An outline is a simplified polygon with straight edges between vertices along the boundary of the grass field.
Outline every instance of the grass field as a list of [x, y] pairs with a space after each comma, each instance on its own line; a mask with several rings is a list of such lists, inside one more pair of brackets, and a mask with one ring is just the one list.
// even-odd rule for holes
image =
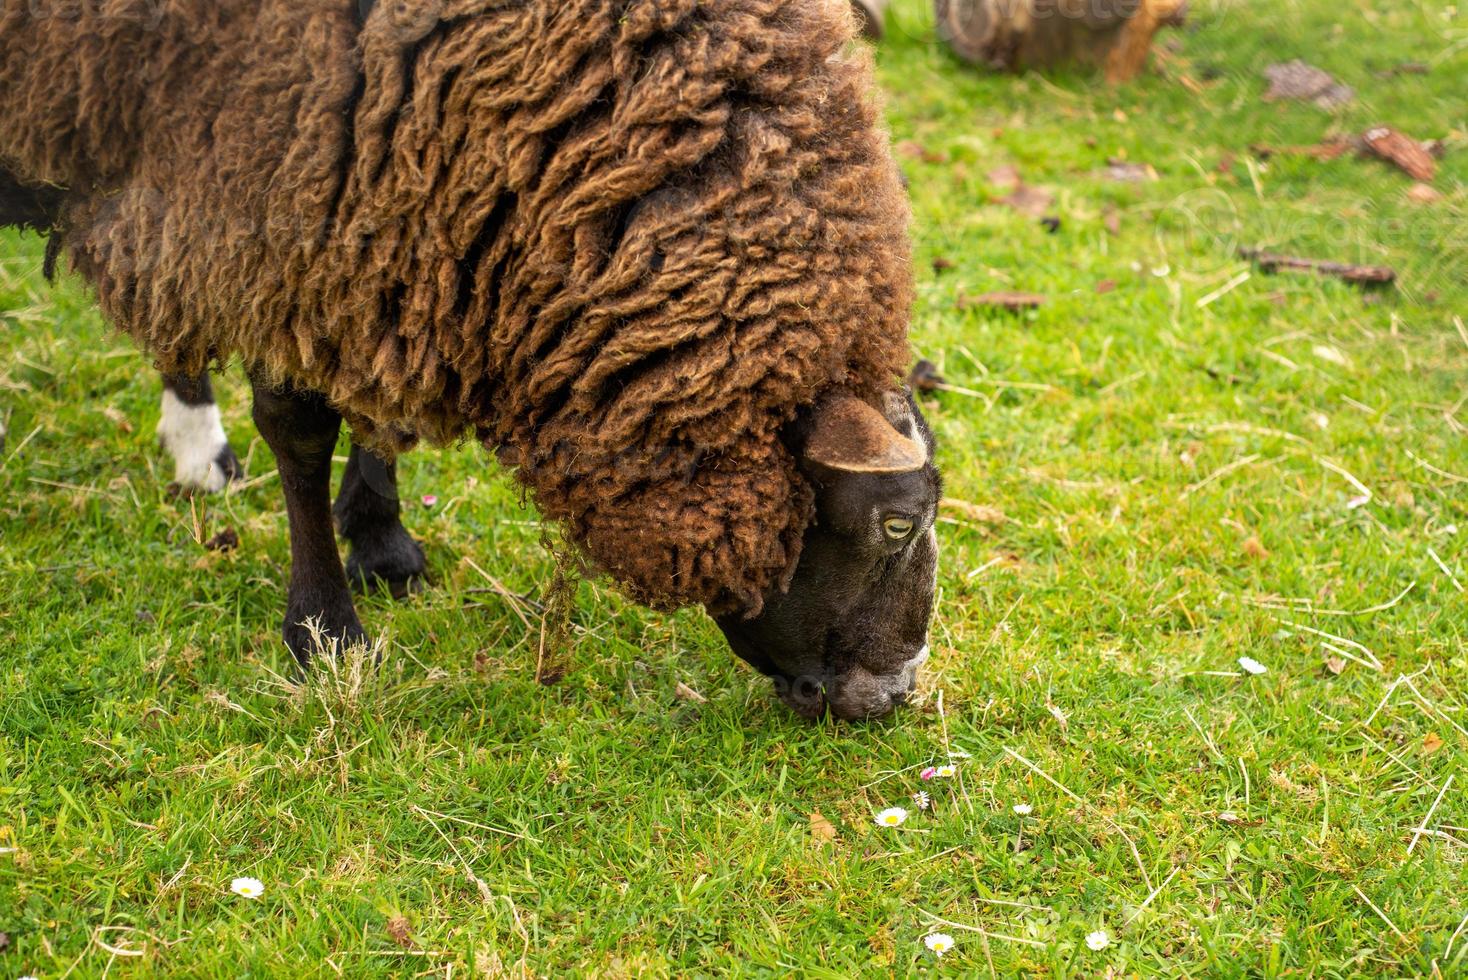
[[[926, 397], [951, 498], [940, 528], [943, 556], [933, 655], [917, 707], [879, 724], [808, 726], [786, 711], [701, 614], [651, 615], [594, 581], [579, 586], [574, 672], [557, 688], [537, 687], [535, 607], [502, 599], [489, 578], [535, 598], [554, 573], [533, 514], [480, 451], [417, 454], [403, 466], [410, 527], [427, 545], [434, 584], [410, 601], [362, 600], [363, 621], [386, 643], [380, 674], [344, 669], [293, 688], [277, 632], [287, 561], [286, 517], [237, 374], [221, 384], [227, 426], [253, 480], [231, 496], [189, 502], [165, 494], [171, 467], [154, 443], [158, 384], [126, 341], [107, 333], [79, 283], [43, 284], [37, 239], [0, 236], [0, 409], [11, 431], [0, 461], [0, 976], [244, 976], [723, 973], [1271, 976], [1468, 975], [1468, 650], [1468, 327], [1468, 125], [1468, 13], [1433, 2], [1332, 0], [1196, 4], [1189, 30], [1169, 36], [1163, 69], [1117, 92], [1081, 75], [987, 77], [958, 64], [935, 42], [926, 0], [899, 0], [878, 57], [892, 130], [911, 181], [919, 288], [912, 342], [957, 389]], [[1432, 205], [1410, 201], [1408, 177], [1376, 160], [1255, 159], [1249, 144], [1300, 145], [1381, 123], [1448, 142]], [[1263, 275], [1235, 257], [1237, 245], [1397, 267], [1400, 288], [1378, 294], [1303, 274]], [[1262, 68], [1299, 55], [1358, 88], [1349, 108], [1263, 102]], [[995, 202], [1004, 165], [1053, 194], [1059, 231]], [[998, 288], [1047, 294], [1045, 307], [1020, 316], [964, 306], [959, 299]], [[1107, 160], [1124, 157], [1156, 172], [1127, 183], [1107, 177]], [[876, 827], [873, 813], [894, 804], [914, 811], [900, 829]], [[243, 543], [226, 555], [198, 543], [229, 526]], [[924, 783], [918, 770], [952, 755], [958, 775]], [[922, 943], [937, 928], [958, 940], [940, 961]], [[237, 875], [265, 883], [255, 901], [229, 893]]]

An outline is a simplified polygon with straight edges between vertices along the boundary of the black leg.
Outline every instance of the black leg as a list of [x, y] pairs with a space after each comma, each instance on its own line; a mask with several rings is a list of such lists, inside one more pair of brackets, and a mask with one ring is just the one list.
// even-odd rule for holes
[[426, 568], [423, 550], [402, 525], [395, 462], [384, 461], [353, 443], [333, 512], [340, 532], [350, 542], [351, 550], [346, 565], [346, 575], [353, 586], [368, 587], [378, 583], [384, 586], [396, 597], [402, 598], [421, 582]]
[[332, 527], [330, 491], [331, 461], [342, 419], [318, 394], [277, 389], [255, 384], [253, 416], [260, 433], [275, 454], [288, 513], [292, 563], [283, 635], [290, 650], [304, 667], [312, 654], [311, 634], [304, 624], [307, 619], [318, 619], [326, 636], [350, 643], [366, 637], [354, 609]]
[[243, 469], [228, 442], [221, 423], [219, 411], [215, 401], [209, 376], [207, 372], [196, 377], [181, 375], [163, 375], [163, 392], [158, 437], [175, 459], [175, 483], [183, 490], [213, 492], [243, 477]]

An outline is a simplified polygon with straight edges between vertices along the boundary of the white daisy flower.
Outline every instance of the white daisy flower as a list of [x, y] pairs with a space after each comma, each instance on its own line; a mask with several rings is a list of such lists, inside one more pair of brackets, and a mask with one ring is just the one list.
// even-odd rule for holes
[[939, 957], [955, 946], [955, 941], [951, 935], [935, 932], [925, 937], [924, 942], [927, 948]]
[[1020, 803], [1013, 805], [1012, 810], [1016, 815], [1025, 816], [1031, 814], [1033, 810], [1032, 804], [1024, 803]]
[[1266, 673], [1268, 668], [1256, 660], [1249, 657], [1245, 656], [1238, 659], [1238, 664], [1246, 673], [1257, 676]]
[[237, 877], [231, 881], [230, 889], [233, 893], [245, 898], [254, 899], [261, 897], [264, 891], [264, 885], [259, 879], [251, 877]]
[[955, 776], [957, 769], [956, 765], [950, 764], [947, 764], [936, 767], [935, 776], [941, 778], [951, 778]]
[[928, 810], [931, 804], [931, 799], [928, 792], [920, 791], [913, 794], [912, 798], [914, 803], [918, 809], [924, 811]]
[[1085, 941], [1089, 949], [1093, 951], [1100, 951], [1106, 948], [1110, 945], [1110, 938], [1107, 932], [1103, 930], [1098, 930], [1088, 934]]
[[908, 811], [900, 807], [891, 807], [881, 811], [876, 815], [875, 820], [878, 826], [887, 827], [897, 827], [904, 823], [908, 816]]

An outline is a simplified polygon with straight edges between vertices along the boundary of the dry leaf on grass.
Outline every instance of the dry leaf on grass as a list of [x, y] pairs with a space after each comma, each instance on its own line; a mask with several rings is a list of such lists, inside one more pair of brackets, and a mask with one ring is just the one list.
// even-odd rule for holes
[[1270, 557], [1270, 553], [1257, 536], [1251, 536], [1242, 543], [1241, 548], [1245, 555], [1251, 558], [1261, 560], [1266, 559]]
[[386, 925], [386, 930], [397, 945], [404, 948], [413, 948], [415, 944], [411, 935], [410, 922], [404, 917], [398, 916], [390, 919]]
[[809, 824], [812, 844], [821, 844], [837, 840], [837, 831], [834, 825], [818, 811], [810, 813]]
[[1264, 97], [1265, 101], [1292, 100], [1309, 101], [1324, 109], [1334, 109], [1348, 104], [1354, 100], [1355, 92], [1353, 88], [1337, 81], [1331, 74], [1300, 59], [1289, 62], [1269, 65], [1263, 73], [1271, 85]]
[[1053, 193], [1044, 189], [1026, 185], [1022, 185], [998, 202], [1019, 212], [1035, 218], [1044, 218], [1055, 200]]

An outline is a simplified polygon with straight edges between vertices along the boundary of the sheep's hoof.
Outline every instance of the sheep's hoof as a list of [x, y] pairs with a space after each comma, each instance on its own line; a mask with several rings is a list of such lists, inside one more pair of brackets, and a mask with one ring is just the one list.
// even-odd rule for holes
[[233, 484], [241, 482], [245, 479], [245, 469], [230, 445], [226, 444], [216, 459], [215, 464], [223, 473], [227, 484]]
[[[300, 668], [304, 671], [309, 668], [313, 660], [320, 656], [333, 657], [350, 644], [367, 644], [369, 638], [349, 604], [346, 610], [333, 615], [324, 612], [311, 617], [289, 609], [282, 630], [283, 639]], [[329, 622], [335, 622], [340, 625], [325, 626]]]
[[396, 599], [402, 599], [422, 588], [426, 578], [426, 561], [422, 546], [400, 527], [396, 527], [379, 540], [354, 540], [345, 568], [349, 582], [360, 592], [383, 587]]

